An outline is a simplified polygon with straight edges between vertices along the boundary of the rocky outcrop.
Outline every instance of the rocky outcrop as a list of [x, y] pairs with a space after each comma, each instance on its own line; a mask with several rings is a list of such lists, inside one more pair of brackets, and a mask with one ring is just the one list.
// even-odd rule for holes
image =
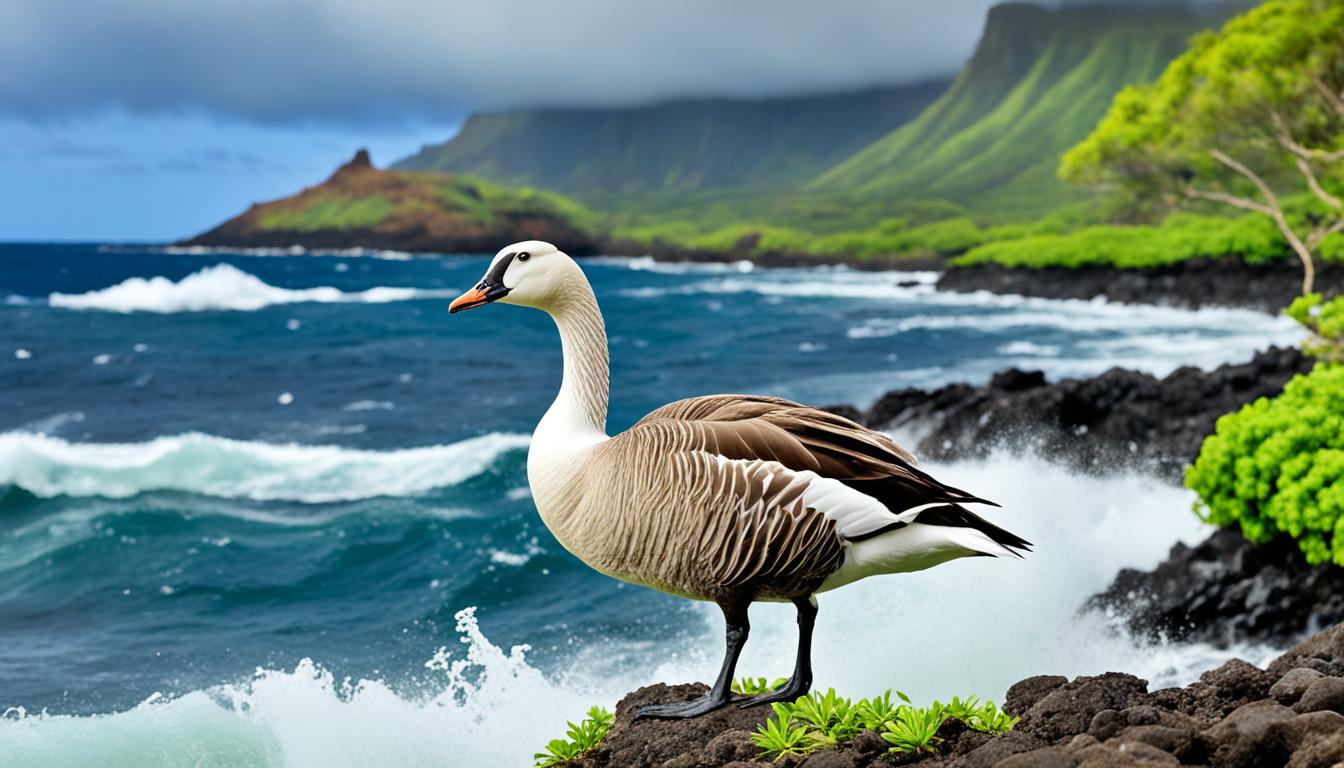
[[[1119, 269], [1097, 266], [1042, 268], [1018, 268], [989, 264], [949, 268], [940, 278], [937, 285], [940, 290], [966, 292], [983, 290], [995, 293], [1059, 299], [1088, 299], [1104, 297], [1111, 301], [1161, 304], [1184, 307], [1223, 306], [1248, 307], [1276, 313], [1300, 293], [1301, 267], [1294, 261], [1287, 260], [1271, 265], [1249, 265], [1235, 259], [1195, 260], [1157, 269]], [[1316, 289], [1332, 295], [1344, 290], [1344, 264], [1324, 263], [1318, 267]]]
[[923, 458], [946, 460], [980, 457], [997, 448], [1028, 450], [1083, 470], [1100, 472], [1131, 468], [1151, 469], [1168, 478], [1179, 481], [1182, 466], [1193, 461], [1204, 438], [1212, 432], [1217, 418], [1263, 396], [1276, 396], [1294, 374], [1308, 370], [1311, 363], [1295, 348], [1270, 348], [1246, 363], [1224, 365], [1210, 372], [1184, 367], [1163, 378], [1125, 369], [1113, 369], [1093, 378], [1047, 382], [1043, 372], [1012, 369], [996, 374], [987, 386], [952, 384], [933, 391], [906, 389], [887, 392], [865, 412], [843, 407], [833, 409], [867, 425], [918, 437], [914, 451]]
[[[1210, 768], [1329, 768], [1344, 763], [1344, 625], [1337, 625], [1299, 644], [1263, 670], [1237, 659], [1208, 672], [1190, 686], [1149, 692], [1146, 680], [1116, 672], [1086, 677], [1038, 676], [1019, 681], [1006, 692], [1004, 708], [1022, 719], [1010, 733], [994, 736], [970, 730], [953, 720], [941, 727], [936, 752], [918, 756], [887, 755], [887, 744], [875, 733], [865, 733], [842, 747], [773, 763], [790, 768], [883, 768], [907, 764], [930, 768], [1106, 768], [1126, 766], [1206, 766]], [[727, 708], [690, 721], [633, 721], [634, 710], [645, 703], [687, 700], [705, 692], [701, 685], [657, 686], [640, 689], [619, 702], [614, 727], [600, 746], [574, 763], [585, 768], [745, 768], [762, 765], [750, 733], [771, 714], [768, 710]]]
[[1284, 536], [1264, 544], [1250, 544], [1237, 529], [1221, 529], [1197, 546], [1175, 545], [1167, 559], [1151, 571], [1122, 570], [1107, 590], [1091, 598], [1087, 607], [1105, 611], [1117, 617], [1133, 635], [1155, 639], [1202, 641], [1223, 645], [1238, 641], [1287, 642], [1320, 627], [1344, 621], [1344, 567], [1309, 565], [1294, 540]]
[[568, 254], [589, 255], [599, 252], [599, 237], [579, 220], [592, 217], [580, 207], [553, 194], [495, 186], [470, 177], [383, 170], [374, 167], [367, 151], [362, 149], [323, 182], [286, 198], [253, 205], [247, 211], [179, 245], [225, 247], [286, 247], [298, 245], [311, 249], [361, 248], [443, 253], [492, 253], [505, 244], [519, 240], [536, 239], [565, 244]]
[[[915, 448], [920, 457], [945, 460], [979, 457], [998, 447], [1031, 451], [1082, 470], [1097, 472], [1134, 468], [1151, 471], [1179, 483], [1184, 466], [1194, 461], [1204, 438], [1212, 432], [1218, 417], [1262, 396], [1276, 396], [1294, 374], [1307, 371], [1312, 363], [1295, 348], [1270, 348], [1246, 363], [1226, 365], [1210, 372], [1184, 367], [1163, 379], [1118, 368], [1093, 378], [1047, 382], [1043, 373], [1013, 370], [998, 373], [987, 386], [950, 385], [931, 392], [909, 389], [888, 392], [865, 412], [843, 407], [834, 410], [869, 425], [917, 437]], [[1149, 572], [1126, 569], [1085, 607], [1106, 612], [1132, 634], [1156, 640], [1201, 641], [1222, 645], [1243, 641], [1282, 644], [1344, 619], [1344, 567], [1308, 565], [1295, 543], [1286, 537], [1264, 544], [1248, 543], [1237, 529], [1220, 530], [1198, 546], [1176, 545], [1166, 560]], [[1186, 509], [1172, 509], [1171, 514], [1189, 514]]]

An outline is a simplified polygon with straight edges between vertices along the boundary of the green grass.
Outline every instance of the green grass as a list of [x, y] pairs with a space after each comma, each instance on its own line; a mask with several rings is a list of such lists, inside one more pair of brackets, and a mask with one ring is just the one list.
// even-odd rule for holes
[[549, 768], [570, 762], [596, 747], [610, 730], [614, 720], [613, 714], [604, 708], [593, 706], [588, 712], [586, 718], [578, 723], [568, 722], [567, 738], [551, 740], [542, 752], [534, 754], [535, 768]]
[[262, 229], [301, 232], [311, 232], [321, 230], [338, 230], [361, 229], [376, 226], [393, 213], [393, 206], [384, 195], [376, 194], [370, 196], [354, 198], [335, 198], [322, 200], [301, 210], [286, 210], [267, 213], [260, 218], [259, 224]]

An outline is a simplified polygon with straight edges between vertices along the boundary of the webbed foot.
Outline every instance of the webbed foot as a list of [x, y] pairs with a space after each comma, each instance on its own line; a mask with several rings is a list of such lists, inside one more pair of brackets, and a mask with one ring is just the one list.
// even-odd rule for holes
[[774, 691], [749, 697], [735, 703], [740, 708], [749, 708], [779, 702], [792, 702], [808, 693], [810, 688], [809, 684], [796, 683], [792, 679], [782, 687]]
[[678, 703], [646, 705], [635, 711], [635, 720], [646, 719], [686, 719], [696, 717], [724, 707], [728, 702], [727, 696], [717, 696], [712, 692], [692, 701]]

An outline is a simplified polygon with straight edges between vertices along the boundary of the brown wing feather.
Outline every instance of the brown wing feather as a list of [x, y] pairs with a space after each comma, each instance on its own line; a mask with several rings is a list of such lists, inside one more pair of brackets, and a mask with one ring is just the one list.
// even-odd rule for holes
[[894, 511], [935, 502], [990, 502], [940, 482], [916, 468], [914, 456], [885, 435], [837, 415], [779, 398], [747, 395], [717, 395], [685, 399], [666, 405], [648, 414], [636, 426], [662, 420], [693, 422], [705, 439], [704, 449], [731, 459], [775, 461], [794, 470], [810, 470], [835, 479], [877, 498]]

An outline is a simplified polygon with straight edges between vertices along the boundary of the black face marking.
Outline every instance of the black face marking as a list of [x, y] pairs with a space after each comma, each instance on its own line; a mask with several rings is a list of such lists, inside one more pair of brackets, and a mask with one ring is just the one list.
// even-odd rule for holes
[[505, 273], [517, 254], [511, 252], [507, 254], [496, 263], [492, 267], [477, 287], [482, 290], [490, 291], [494, 289], [502, 289], [506, 294], [508, 289], [504, 287], [503, 280]]

